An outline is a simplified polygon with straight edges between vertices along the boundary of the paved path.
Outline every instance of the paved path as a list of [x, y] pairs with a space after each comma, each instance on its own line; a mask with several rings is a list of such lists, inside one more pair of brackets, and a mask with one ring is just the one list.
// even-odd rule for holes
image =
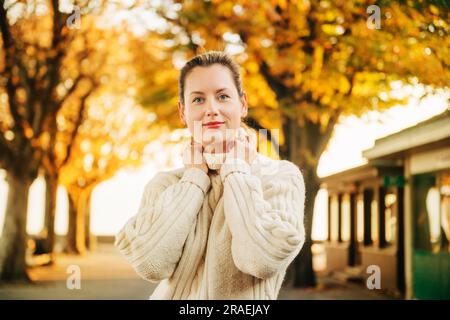
[[[54, 266], [38, 267], [30, 269], [30, 276], [34, 280], [33, 284], [0, 285], [0, 299], [115, 299], [147, 300], [157, 285], [140, 278], [126, 261], [111, 244], [100, 244], [95, 252], [89, 253], [83, 256], [58, 255]], [[326, 278], [321, 278], [319, 288], [311, 289], [284, 289], [280, 291], [279, 299], [376, 299], [385, 299], [389, 297], [356, 285], [344, 285]], [[66, 284], [69, 274], [67, 270], [70, 265], [76, 265], [80, 267], [81, 275], [81, 289], [68, 289]]]

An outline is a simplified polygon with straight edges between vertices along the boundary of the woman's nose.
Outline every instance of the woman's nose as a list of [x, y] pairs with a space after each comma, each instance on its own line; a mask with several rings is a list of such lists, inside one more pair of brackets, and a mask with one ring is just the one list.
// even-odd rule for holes
[[219, 110], [217, 106], [214, 102], [210, 102], [207, 107], [206, 114], [208, 116], [215, 116], [219, 114]]
[[219, 115], [218, 114], [218, 111], [214, 109], [208, 109], [206, 113], [206, 115], [210, 117], [215, 116]]

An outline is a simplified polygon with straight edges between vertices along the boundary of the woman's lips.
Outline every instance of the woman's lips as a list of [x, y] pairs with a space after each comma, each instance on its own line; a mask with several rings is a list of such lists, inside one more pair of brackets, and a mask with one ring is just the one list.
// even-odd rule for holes
[[225, 123], [223, 122], [213, 122], [215, 123], [204, 124], [205, 127], [210, 128], [218, 128], [223, 124]]

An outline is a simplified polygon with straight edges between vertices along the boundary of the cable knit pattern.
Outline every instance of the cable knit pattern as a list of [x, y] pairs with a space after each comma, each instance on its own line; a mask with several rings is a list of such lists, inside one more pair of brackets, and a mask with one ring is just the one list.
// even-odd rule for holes
[[115, 245], [130, 263], [138, 274], [146, 280], [160, 283], [149, 299], [276, 299], [288, 266], [303, 247], [305, 235], [303, 218], [304, 214], [305, 188], [302, 175], [297, 166], [286, 160], [274, 160], [260, 154], [251, 165], [240, 159], [228, 159], [216, 174], [207, 174], [196, 168], [187, 169], [182, 168], [157, 174], [146, 186], [139, 210], [116, 235]]

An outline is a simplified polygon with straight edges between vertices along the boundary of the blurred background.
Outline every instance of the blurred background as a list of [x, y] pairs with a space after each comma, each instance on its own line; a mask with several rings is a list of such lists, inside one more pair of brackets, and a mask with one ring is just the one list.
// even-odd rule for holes
[[[259, 132], [259, 151], [276, 159], [287, 159], [299, 166], [305, 178], [307, 197], [304, 220], [308, 236], [301, 253], [290, 266], [279, 299], [450, 299], [450, 76], [449, 1], [276, 0], [144, 1], [0, 0], [0, 299], [147, 299], [156, 285], [140, 279], [113, 246], [114, 235], [137, 211], [145, 184], [159, 171], [182, 166], [181, 151], [189, 136], [178, 117], [178, 74], [185, 61], [208, 50], [225, 50], [239, 63], [249, 101], [248, 125]], [[374, 275], [381, 285], [370, 290]], [[79, 276], [81, 287], [72, 287]]]

